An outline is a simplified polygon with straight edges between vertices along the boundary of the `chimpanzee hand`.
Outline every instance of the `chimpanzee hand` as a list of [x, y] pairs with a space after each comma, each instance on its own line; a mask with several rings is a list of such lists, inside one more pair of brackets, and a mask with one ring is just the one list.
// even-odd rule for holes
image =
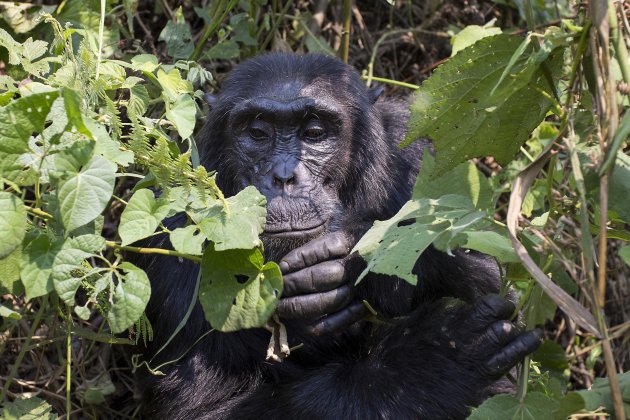
[[484, 379], [495, 380], [507, 373], [510, 369], [524, 357], [535, 350], [540, 345], [542, 333], [539, 329], [524, 331], [509, 320], [514, 313], [515, 307], [511, 302], [496, 295], [487, 295], [482, 298], [471, 308], [462, 312], [453, 320], [456, 324], [451, 331], [448, 327], [445, 331], [451, 340], [449, 344], [453, 346], [460, 346], [459, 357], [461, 363], [479, 373]]
[[343, 232], [334, 232], [316, 239], [288, 253], [279, 263], [284, 279], [283, 293], [277, 311], [282, 318], [312, 320], [307, 329], [312, 333], [318, 335], [338, 330], [361, 319], [367, 311], [361, 302], [352, 302], [354, 295], [352, 280], [345, 274], [351, 242]]

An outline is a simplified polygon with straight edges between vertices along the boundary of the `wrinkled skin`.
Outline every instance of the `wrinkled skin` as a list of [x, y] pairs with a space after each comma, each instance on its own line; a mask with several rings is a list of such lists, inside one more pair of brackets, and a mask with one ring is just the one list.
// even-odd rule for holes
[[[408, 115], [405, 104], [380, 98], [380, 90], [366, 90], [355, 70], [334, 59], [322, 56], [268, 55], [245, 62], [229, 75], [219, 96], [210, 97], [211, 109], [200, 146], [204, 166], [218, 172], [218, 183], [228, 196], [251, 184], [267, 197], [267, 221], [262, 237], [267, 258], [279, 262], [285, 282], [277, 312], [287, 327], [290, 346], [300, 346], [282, 363], [264, 361], [270, 333], [262, 329], [226, 333], [212, 332], [195, 345], [195, 341], [209, 329], [198, 303], [184, 328], [165, 350], [153, 358], [152, 366], [186, 355], [175, 364], [163, 369], [165, 376], [153, 376], [140, 372], [138, 386], [147, 417], [220, 419], [277, 418], [360, 419], [464, 418], [472, 407], [500, 388], [495, 382], [539, 344], [540, 331], [523, 331], [510, 320], [515, 306], [497, 295], [499, 284], [498, 269], [491, 259], [473, 252], [458, 251], [452, 257], [430, 248], [417, 260], [414, 270], [420, 280], [415, 287], [399, 279], [369, 274], [357, 287], [354, 282], [365, 263], [349, 252], [374, 221], [390, 218], [408, 200], [422, 159], [423, 141], [401, 151], [396, 146], [403, 136]], [[155, 338], [144, 353], [148, 361], [171, 335], [183, 317], [192, 295], [198, 268], [191, 262], [145, 255], [137, 262], [149, 272], [153, 292], [147, 313], [155, 330]], [[366, 300], [388, 323], [365, 322], [366, 310], [361, 301]], [[182, 215], [169, 222], [175, 226], [186, 222]]]

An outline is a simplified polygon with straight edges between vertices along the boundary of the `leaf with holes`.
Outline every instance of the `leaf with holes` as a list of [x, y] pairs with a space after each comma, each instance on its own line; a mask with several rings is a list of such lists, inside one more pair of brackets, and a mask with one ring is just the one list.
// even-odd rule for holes
[[176, 251], [187, 254], [196, 255], [202, 255], [202, 247], [205, 240], [205, 237], [199, 233], [199, 228], [195, 225], [191, 225], [183, 228], [178, 228], [172, 231], [169, 236], [171, 244], [172, 244]]
[[229, 209], [225, 210], [220, 204], [215, 205], [206, 210], [189, 214], [193, 220], [198, 224], [202, 232], [207, 238], [215, 243], [215, 248], [219, 251], [231, 249], [250, 249], [257, 246], [260, 242], [258, 236], [263, 230], [266, 218], [266, 198], [251, 186], [246, 188], [233, 197], [227, 199]]
[[282, 289], [282, 278], [279, 267], [273, 262], [264, 263], [263, 256], [259, 249], [217, 251], [211, 243], [206, 249], [202, 258], [202, 274], [199, 293], [199, 300], [204, 310], [205, 316], [212, 327], [224, 332], [263, 326], [274, 312], [277, 305], [277, 301]]
[[149, 279], [143, 270], [128, 262], [123, 262], [118, 267], [122, 272], [118, 270], [118, 279], [112, 305], [107, 315], [107, 319], [112, 332], [115, 334], [121, 333], [133, 325], [142, 315], [150, 298], [151, 290]]
[[457, 195], [446, 195], [437, 199], [426, 198], [407, 202], [393, 218], [385, 221], [376, 221], [373, 226], [360, 240], [351, 252], [358, 251], [367, 262], [367, 266], [357, 279], [357, 283], [370, 272], [396, 276], [414, 285], [419, 281], [412, 270], [419, 257], [428, 246], [437, 241], [440, 249], [448, 250], [461, 244], [463, 236], [467, 229], [475, 230], [475, 225], [483, 221], [487, 214], [476, 210], [469, 198]]
[[[512, 60], [522, 41], [521, 37], [498, 35], [485, 38], [459, 52], [436, 70], [432, 76], [424, 82], [416, 93], [412, 107], [408, 134], [402, 145], [408, 144], [418, 138], [427, 137], [432, 138], [436, 153], [436, 170], [431, 176], [436, 177], [463, 162], [475, 157], [491, 155], [502, 165], [510, 161], [535, 127], [541, 122], [551, 105], [548, 97], [553, 96], [554, 88], [550, 86], [541, 69], [543, 63], [552, 70], [561, 65], [560, 53], [537, 58], [532, 45], [528, 45], [523, 54]], [[501, 82], [502, 74], [510, 64], [509, 74]]]
[[70, 238], [65, 241], [57, 253], [53, 262], [52, 272], [53, 284], [57, 293], [64, 302], [71, 307], [74, 303], [74, 296], [81, 283], [82, 278], [86, 276], [88, 268], [82, 264], [84, 260], [94, 255], [103, 249], [105, 245], [105, 239], [97, 235], [83, 235], [74, 238]]

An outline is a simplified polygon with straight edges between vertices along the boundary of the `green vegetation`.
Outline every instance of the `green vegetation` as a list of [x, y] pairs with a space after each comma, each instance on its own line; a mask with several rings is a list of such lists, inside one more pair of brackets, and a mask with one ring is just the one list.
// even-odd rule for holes
[[[622, 317], [630, 294], [630, 158], [628, 154], [630, 62], [627, 54], [628, 23], [622, 3], [599, 1], [574, 11], [559, 0], [551, 9], [540, 2], [487, 1], [500, 21], [466, 26], [453, 20], [448, 28], [432, 28], [441, 2], [426, 1], [426, 21], [415, 27], [413, 2], [390, 2], [377, 43], [358, 28], [348, 37], [351, 19], [370, 15], [370, 5], [329, 5], [340, 16], [327, 30], [316, 10], [274, 0], [212, 0], [199, 7], [171, 7], [175, 2], [65, 0], [54, 6], [0, 1], [0, 283], [1, 303], [0, 376], [3, 418], [54, 418], [56, 414], [94, 416], [96, 405], [110, 417], [134, 416], [129, 394], [111, 403], [130, 380], [123, 375], [113, 382], [110, 367], [125, 358], [102, 356], [111, 349], [152, 339], [152, 327], [143, 313], [152, 291], [146, 274], [124, 258], [130, 253], [158, 253], [188, 259], [202, 266], [197, 286], [199, 299], [212, 328], [225, 331], [264, 326], [273, 313], [283, 284], [277, 264], [264, 261], [259, 237], [265, 222], [265, 198], [250, 186], [233, 197], [224, 197], [210, 174], [200, 165], [195, 140], [203, 113], [203, 92], [215, 88], [222, 66], [269, 49], [336, 54], [350, 59], [364, 47], [365, 78], [415, 88], [407, 144], [420, 137], [432, 138], [436, 157], [426, 157], [411, 200], [390, 220], [377, 222], [354, 248], [367, 260], [367, 270], [398, 276], [413, 284], [423, 281], [410, 272], [419, 254], [431, 244], [447, 252], [462, 247], [488, 253], [504, 265], [504, 289], [515, 288], [528, 329], [546, 323], [549, 340], [519, 369], [517, 396], [494, 396], [473, 412], [471, 418], [562, 419], [576, 413], [630, 418], [630, 374], [615, 374], [630, 368], [630, 320]], [[386, 53], [376, 54], [387, 38], [414, 37], [418, 45], [423, 36], [452, 37], [453, 55], [419, 86], [398, 81], [407, 77], [386, 70]], [[132, 244], [153, 235], [168, 235], [174, 249], [140, 248]], [[138, 13], [149, 6], [164, 25], [154, 35]], [[161, 221], [182, 211], [187, 217], [187, 226], [170, 231]], [[408, 27], [397, 26], [403, 13], [409, 13]], [[156, 43], [140, 44], [137, 39], [153, 35]], [[334, 24], [347, 30], [335, 36]], [[423, 71], [409, 80], [420, 83]]]

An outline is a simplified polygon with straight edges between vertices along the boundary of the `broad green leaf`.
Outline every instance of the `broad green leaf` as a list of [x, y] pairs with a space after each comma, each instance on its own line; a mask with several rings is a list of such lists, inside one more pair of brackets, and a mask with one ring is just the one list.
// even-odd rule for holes
[[[605, 407], [607, 413], [614, 413], [613, 403], [608, 378], [596, 378], [590, 390], [571, 391], [560, 402], [560, 406], [555, 414], [555, 419], [564, 419], [571, 415], [586, 412], [590, 412], [596, 410], [600, 407]], [[622, 374], [618, 374], [618, 379], [623, 399], [626, 418], [630, 412], [630, 372], [626, 372]]]
[[358, 277], [357, 282], [370, 272], [392, 275], [399, 277], [414, 285], [418, 280], [412, 270], [421, 253], [432, 243], [441, 240], [440, 249], [447, 249], [455, 247], [448, 244], [452, 241], [458, 242], [458, 236], [479, 221], [485, 214], [475, 210], [470, 200], [466, 197], [455, 195], [447, 195], [437, 199], [421, 199], [407, 202], [395, 216], [385, 221], [376, 221], [371, 229], [361, 238], [352, 251], [358, 251], [367, 262], [367, 267]]
[[203, 308], [206, 318], [212, 327], [225, 332], [263, 326], [273, 313], [277, 305], [277, 301], [282, 289], [282, 278], [278, 265], [272, 262], [263, 265], [263, 256], [259, 249], [216, 251], [211, 243], [206, 249], [203, 255], [202, 266], [202, 275], [199, 294], [199, 300]]
[[258, 235], [263, 232], [266, 216], [266, 198], [251, 186], [246, 188], [233, 197], [227, 199], [229, 210], [225, 211], [221, 205], [217, 204], [204, 211], [196, 213], [189, 213], [191, 217], [199, 226], [206, 238], [214, 242], [217, 251], [232, 249], [250, 249], [259, 245]]
[[496, 35], [502, 33], [501, 29], [496, 27], [489, 27], [474, 25], [467, 26], [454, 36], [452, 40], [452, 51], [451, 55], [453, 56], [467, 47], [486, 37]]
[[0, 232], [2, 232], [2, 239], [0, 242], [0, 259], [3, 259], [13, 252], [21, 244], [25, 234], [27, 222], [26, 217], [26, 210], [22, 201], [19, 197], [7, 192], [0, 191]]
[[66, 230], [72, 230], [93, 220], [104, 210], [112, 195], [115, 181], [116, 166], [107, 160], [98, 155], [93, 157], [90, 161], [77, 172], [61, 182], [58, 191], [58, 196], [61, 215]]
[[[492, 197], [493, 191], [488, 179], [470, 162], [462, 163], [447, 173], [434, 179], [430, 178], [435, 168], [435, 159], [429, 153], [425, 153], [423, 159], [422, 166], [417, 178], [413, 191], [412, 199], [430, 198], [437, 199], [445, 195], [453, 194], [470, 198], [475, 207], [479, 209], [489, 209], [493, 207]], [[457, 183], [452, 181], [457, 179]]]
[[[551, 103], [543, 92], [553, 92], [553, 87], [549, 87], [539, 67], [532, 73], [525, 63], [531, 51], [519, 58], [513, 69], [521, 72], [509, 75], [492, 96], [488, 94], [498, 82], [510, 59], [521, 43], [521, 38], [507, 35], [499, 35], [484, 38], [459, 53], [437, 69], [431, 77], [425, 81], [415, 95], [407, 136], [402, 146], [422, 137], [432, 138], [436, 153], [436, 169], [431, 176], [436, 177], [474, 157], [492, 155], [501, 165], [509, 162], [532, 131], [542, 121]], [[550, 67], [552, 60], [546, 60]], [[538, 67], [534, 62], [528, 65]]]
[[150, 73], [159, 67], [158, 59], [155, 55], [149, 54], [140, 54], [131, 58], [132, 69], [136, 70]]
[[40, 296], [46, 295], [54, 289], [52, 273], [53, 265], [58, 252], [62, 249], [63, 241], [51, 242], [48, 235], [40, 234], [27, 244], [23, 251], [21, 265], [21, 279], [25, 289], [27, 300]]
[[171, 208], [167, 200], [162, 198], [155, 199], [154, 194], [151, 190], [145, 189], [141, 189], [136, 191], [129, 201], [122, 214], [120, 219], [119, 234], [122, 240], [122, 244], [126, 245], [149, 236], [154, 233], [162, 220], [168, 215]]
[[129, 166], [134, 160], [134, 155], [132, 151], [128, 150], [121, 150], [119, 142], [111, 138], [105, 126], [94, 120], [89, 118], [84, 118], [83, 121], [85, 125], [90, 132], [95, 141], [95, 145], [94, 152], [101, 155], [110, 161], [124, 167]]
[[493, 256], [502, 263], [508, 263], [512, 262], [516, 263], [520, 262], [513, 247], [511, 242], [507, 236], [507, 231], [502, 235], [493, 231], [471, 231], [466, 233], [466, 242], [461, 246], [464, 248], [471, 249]]
[[196, 118], [196, 108], [194, 100], [188, 94], [181, 94], [171, 106], [167, 101], [166, 108], [166, 116], [175, 126], [182, 139], [189, 138], [192, 134], [194, 129]]
[[187, 254], [198, 255], [202, 255], [202, 249], [205, 239], [204, 235], [199, 233], [199, 228], [195, 225], [191, 225], [186, 227], [173, 230], [170, 234], [170, 241], [176, 251]]
[[0, 317], [5, 318], [7, 318], [17, 320], [21, 319], [21, 315], [19, 313], [12, 310], [6, 307], [7, 306], [0, 305]]
[[83, 116], [81, 112], [81, 98], [77, 92], [68, 88], [64, 88], [62, 91], [65, 109], [68, 120], [79, 132], [91, 138], [93, 138], [92, 134], [83, 121]]
[[497, 419], [508, 420], [535, 420], [548, 419], [552, 417], [552, 413], [558, 406], [558, 401], [548, 397], [541, 393], [537, 392], [531, 392], [526, 395], [522, 404], [517, 397], [511, 395], [505, 394], [496, 395], [488, 399], [481, 405], [473, 411], [467, 420], [493, 420]]
[[140, 84], [137, 84], [129, 89], [129, 100], [127, 104], [127, 110], [129, 114], [132, 119], [142, 117], [147, 110], [150, 99], [149, 94], [145, 86]]
[[0, 133], [2, 133], [2, 141], [0, 141], [0, 152], [11, 154], [20, 154], [28, 151], [28, 141], [33, 133], [39, 133], [43, 130], [46, 117], [54, 101], [59, 95], [59, 91], [53, 91], [29, 95], [16, 100], [12, 102], [8, 105], [0, 109]]
[[129, 262], [123, 262], [118, 266], [125, 274], [118, 274], [118, 282], [113, 299], [113, 303], [107, 315], [107, 319], [111, 329], [112, 333], [117, 334], [123, 332], [135, 323], [142, 315], [150, 298], [151, 290], [149, 279], [144, 271]]
[[618, 254], [623, 261], [629, 266], [630, 266], [630, 245], [626, 245], [626, 246], [621, 247], [618, 252]]
[[239, 57], [240, 53], [240, 49], [236, 41], [232, 40], [225, 40], [215, 45], [208, 50], [205, 55], [206, 59], [212, 60], [219, 59], [230, 59]]
[[192, 93], [192, 88], [186, 80], [182, 79], [181, 74], [178, 70], [174, 68], [167, 73], [160, 68], [157, 73], [157, 78], [163, 90], [163, 93], [170, 102], [174, 102], [179, 97], [181, 93]]
[[71, 307], [74, 303], [74, 297], [83, 277], [86, 275], [87, 268], [81, 264], [86, 259], [99, 252], [105, 247], [105, 240], [101, 236], [95, 235], [84, 235], [79, 237], [66, 239], [55, 257], [52, 269], [53, 284], [56, 292], [65, 303]]
[[569, 367], [566, 354], [563, 348], [558, 344], [550, 340], [545, 340], [533, 354], [532, 359], [540, 363], [543, 368], [562, 372], [565, 369]]
[[186, 59], [190, 56], [194, 49], [194, 44], [192, 40], [192, 36], [189, 25], [184, 18], [182, 7], [180, 6], [175, 15], [176, 21], [169, 20], [159, 36], [159, 41], [164, 41], [167, 46], [168, 55], [172, 57], [174, 60], [181, 59]]
[[630, 205], [628, 205], [628, 197], [630, 197], [630, 156], [623, 153], [618, 153], [609, 182], [609, 192], [608, 196], [609, 202], [609, 208], [614, 211], [626, 222], [630, 223]]
[[57, 414], [53, 412], [52, 406], [42, 399], [35, 397], [23, 399], [17, 399], [11, 402], [7, 402], [2, 408], [2, 419], [7, 420], [53, 420], [58, 418]]
[[23, 286], [20, 280], [20, 262], [22, 255], [22, 247], [17, 247], [12, 253], [0, 260], [0, 294], [9, 293], [16, 295], [20, 295], [24, 293]]

